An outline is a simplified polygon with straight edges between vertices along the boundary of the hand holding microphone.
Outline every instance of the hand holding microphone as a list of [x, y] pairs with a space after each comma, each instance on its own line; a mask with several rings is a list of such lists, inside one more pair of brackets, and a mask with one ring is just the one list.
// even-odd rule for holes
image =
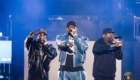
[[123, 41], [123, 40], [116, 43], [116, 47], [120, 47], [124, 44], [122, 43]]
[[70, 33], [73, 37], [76, 36], [76, 30], [75, 29], [71, 29], [70, 27]]
[[114, 42], [116, 43], [110, 46], [111, 48], [114, 47], [120, 47], [124, 44], [122, 43], [123, 41], [124, 40], [120, 41], [119, 42], [119, 38], [123, 38], [123, 36], [113, 36], [113, 38]]
[[123, 36], [113, 36], [113, 41], [114, 39], [115, 43], [119, 42], [119, 38], [123, 38]]
[[[76, 29], [74, 29], [70, 28], [69, 34], [70, 33], [72, 37], [76, 36]], [[66, 46], [71, 47], [77, 47], [75, 46], [71, 43], [70, 42], [66, 44], [68, 45]]]
[[123, 38], [123, 36], [114, 36], [113, 39], [114, 40], [116, 44], [115, 43], [115, 47], [120, 47], [124, 44], [122, 43], [123, 41], [124, 40], [120, 41], [119, 42], [119, 38]]

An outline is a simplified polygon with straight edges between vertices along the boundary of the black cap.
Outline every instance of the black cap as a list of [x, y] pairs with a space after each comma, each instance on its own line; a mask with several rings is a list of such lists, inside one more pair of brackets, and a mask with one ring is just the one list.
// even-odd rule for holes
[[44, 32], [47, 36], [47, 31], [43, 29], [39, 29], [38, 31], [37, 29], [37, 34], [39, 34], [40, 32]]
[[110, 28], [105, 28], [102, 33], [102, 34], [111, 33], [116, 34], [116, 32], [115, 32]]
[[69, 21], [66, 26], [67, 28], [69, 25], [73, 25], [77, 27], [77, 26], [76, 22], [72, 21]]

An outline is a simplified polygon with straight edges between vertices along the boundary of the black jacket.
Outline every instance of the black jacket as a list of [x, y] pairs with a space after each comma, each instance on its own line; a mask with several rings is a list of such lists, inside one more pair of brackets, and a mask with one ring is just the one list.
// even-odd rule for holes
[[33, 41], [33, 38], [29, 37], [26, 39], [25, 45], [26, 43], [26, 47], [29, 51], [28, 58], [29, 56], [28, 60], [29, 68], [29, 74], [30, 76], [30, 71], [33, 71], [35, 74], [39, 66], [40, 68], [40, 70], [42, 74], [44, 74], [43, 69], [44, 69], [46, 73], [49, 71], [49, 67], [48, 67], [52, 59], [54, 59], [57, 55], [56, 49], [50, 44], [44, 45], [43, 44], [42, 51], [44, 54], [42, 58], [42, 59], [41, 61], [40, 54], [39, 46], [36, 40]]
[[[110, 46], [111, 45], [106, 44], [103, 38], [100, 38], [100, 39], [96, 41], [93, 47], [93, 50], [92, 51], [94, 55], [93, 71], [93, 77], [115, 77], [116, 67], [116, 59], [121, 60], [123, 58], [123, 54], [121, 48], [122, 47], [115, 47], [111, 49]], [[113, 44], [112, 42], [111, 44]]]

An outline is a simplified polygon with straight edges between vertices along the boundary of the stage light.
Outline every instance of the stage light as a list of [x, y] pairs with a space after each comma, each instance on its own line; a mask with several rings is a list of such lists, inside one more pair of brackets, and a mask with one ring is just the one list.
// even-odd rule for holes
[[56, 18], [59, 20], [62, 20], [62, 18], [60, 17]]
[[119, 9], [121, 9], [121, 4], [119, 2], [118, 5]]
[[133, 17], [136, 18], [136, 16]]
[[2, 32], [0, 32], [0, 36], [2, 36]]
[[12, 15], [9, 15], [9, 17], [12, 17]]
[[5, 77], [2, 75], [0, 75], [0, 79], [3, 79]]

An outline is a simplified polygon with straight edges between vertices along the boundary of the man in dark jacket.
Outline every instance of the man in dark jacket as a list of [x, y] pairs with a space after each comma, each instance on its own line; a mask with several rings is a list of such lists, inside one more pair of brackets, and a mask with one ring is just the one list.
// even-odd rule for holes
[[46, 41], [47, 31], [42, 29], [39, 29], [37, 32], [37, 42], [35, 39], [33, 42], [33, 38], [35, 35], [34, 31], [30, 33], [25, 42], [25, 45], [28, 51], [29, 51], [28, 58], [29, 56], [28, 61], [29, 67], [28, 76], [28, 80], [47, 80], [49, 79], [48, 76], [49, 67], [50, 61], [56, 57], [57, 55], [56, 49], [50, 44], [49, 45]]
[[[123, 54], [121, 49], [122, 45], [122, 41], [118, 41], [120, 40], [114, 38], [113, 35], [113, 34], [117, 33], [115, 32], [110, 28], [105, 28], [103, 31], [103, 38], [101, 38], [95, 42], [94, 46], [93, 47], [93, 51], [92, 49], [94, 56], [93, 71], [93, 76], [95, 80], [114, 80], [115, 76], [116, 68], [116, 59], [121, 60], [123, 58]], [[112, 42], [114, 41], [115, 43]]]

